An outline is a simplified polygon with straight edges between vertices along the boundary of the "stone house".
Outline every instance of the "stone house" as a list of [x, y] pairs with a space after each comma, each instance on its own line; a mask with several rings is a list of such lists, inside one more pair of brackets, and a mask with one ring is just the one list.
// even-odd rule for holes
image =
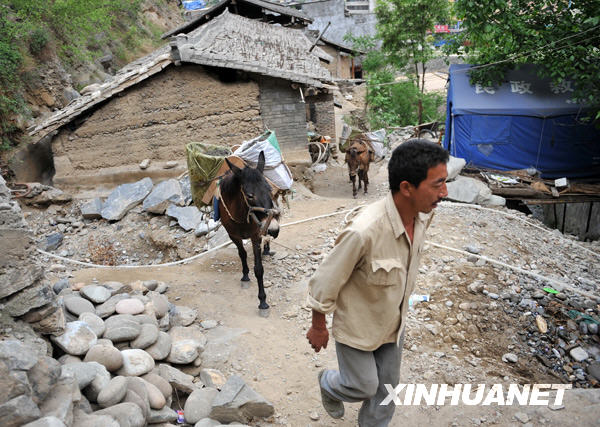
[[325, 1], [312, 2], [310, 1], [300, 5], [302, 12], [309, 16], [312, 21], [308, 26], [308, 30], [315, 30], [322, 31], [331, 23], [324, 35], [330, 40], [335, 43], [340, 44], [344, 44], [344, 38], [349, 32], [355, 36], [372, 36], [376, 34], [376, 25], [377, 21], [375, 13], [376, 0], [323, 0]]
[[[312, 44], [300, 29], [271, 24], [233, 14], [224, 9], [221, 13], [196, 28], [172, 37], [168, 44], [146, 56], [127, 65], [105, 83], [84, 88], [82, 95], [66, 107], [32, 127], [29, 134], [38, 155], [22, 156], [21, 164], [14, 167], [18, 181], [43, 181], [57, 185], [83, 186], [133, 181], [145, 176], [156, 178], [178, 175], [186, 170], [185, 143], [196, 141], [231, 146], [258, 135], [268, 128], [274, 130], [286, 158], [307, 153], [306, 136], [307, 114], [320, 132], [335, 137], [332, 75], [322, 64], [331, 61], [332, 57], [318, 47], [309, 52]], [[138, 165], [145, 158], [152, 160], [149, 168], [141, 171]], [[177, 161], [178, 165], [170, 170], [162, 167], [169, 161]]]
[[326, 53], [331, 56], [331, 60], [324, 65], [336, 79], [346, 80], [349, 79], [362, 79], [362, 71], [361, 56], [365, 52], [358, 51], [347, 45], [335, 42], [322, 35], [319, 38], [319, 31], [309, 29], [306, 33], [309, 38], [314, 42]]

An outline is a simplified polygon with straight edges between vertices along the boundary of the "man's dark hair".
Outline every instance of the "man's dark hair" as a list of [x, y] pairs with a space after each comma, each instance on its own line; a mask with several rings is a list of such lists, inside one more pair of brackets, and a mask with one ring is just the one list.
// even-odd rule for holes
[[407, 181], [417, 188], [422, 181], [426, 179], [428, 170], [442, 163], [446, 163], [449, 159], [449, 155], [447, 151], [439, 145], [422, 139], [412, 139], [403, 143], [394, 149], [390, 160], [388, 164], [388, 170], [390, 190], [394, 193], [399, 190], [399, 186], [402, 181]]

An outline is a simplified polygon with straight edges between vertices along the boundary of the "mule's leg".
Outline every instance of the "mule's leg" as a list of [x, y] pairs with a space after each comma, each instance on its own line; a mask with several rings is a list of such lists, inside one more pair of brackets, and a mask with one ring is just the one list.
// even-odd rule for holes
[[270, 256], [275, 254], [275, 252], [271, 252], [270, 249], [270, 244], [267, 240], [264, 244], [263, 251], [263, 255], [268, 255]]
[[364, 181], [363, 174], [363, 172], [360, 168], [358, 171], [358, 189], [356, 190], [360, 190], [362, 187], [362, 181]]
[[352, 186], [353, 187], [352, 190], [353, 197], [356, 198], [357, 196], [357, 192], [356, 185], [355, 180], [356, 182], [356, 175], [351, 175], [350, 178], [351, 178]]
[[240, 258], [242, 265], [243, 272], [243, 276], [241, 280], [243, 282], [249, 282], [250, 280], [249, 275], [248, 277], [249, 270], [247, 262], [247, 253], [243, 245], [243, 240], [236, 238], [231, 238], [238, 250], [238, 254]]
[[260, 302], [259, 305], [259, 312], [261, 316], [265, 317], [268, 315], [268, 311], [265, 311], [270, 307], [266, 302], [266, 294], [264, 289], [263, 278], [263, 274], [264, 272], [262, 264], [262, 257], [260, 245], [261, 240], [260, 236], [256, 236], [252, 238], [252, 242], [254, 258], [254, 272], [257, 280], [258, 286], [258, 298]]
[[368, 174], [367, 170], [363, 171], [364, 187], [364, 194], [367, 194], [367, 187], [369, 183]]

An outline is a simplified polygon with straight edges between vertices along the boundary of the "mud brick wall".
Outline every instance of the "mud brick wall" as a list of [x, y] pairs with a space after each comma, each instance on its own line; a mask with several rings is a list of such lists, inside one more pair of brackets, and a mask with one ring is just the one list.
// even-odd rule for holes
[[52, 147], [57, 175], [75, 175], [80, 171], [135, 164], [146, 158], [156, 161], [185, 160], [185, 144], [194, 141], [232, 146], [261, 133], [263, 125], [260, 115], [258, 83], [249, 79], [224, 82], [219, 79], [219, 69], [209, 69], [196, 65], [170, 66], [156, 76], [151, 77], [121, 94], [112, 98], [93, 112], [78, 127], [61, 131], [53, 140]]
[[334, 77], [344, 79], [352, 79], [352, 58], [347, 55], [342, 55], [338, 50], [331, 46], [327, 45], [320, 45], [319, 47], [334, 58], [334, 59], [330, 64], [324, 63], [323, 64], [331, 73]]
[[330, 136], [334, 142], [336, 138], [335, 121], [335, 115], [333, 101], [333, 94], [329, 93], [320, 93], [316, 95], [306, 97], [307, 113], [308, 117], [315, 125], [316, 132], [322, 135]]
[[306, 113], [305, 104], [301, 102], [301, 97], [298, 89], [292, 89], [290, 81], [265, 77], [260, 77], [260, 101], [261, 115], [265, 126], [276, 132], [276, 136], [283, 152], [305, 147], [307, 142]]

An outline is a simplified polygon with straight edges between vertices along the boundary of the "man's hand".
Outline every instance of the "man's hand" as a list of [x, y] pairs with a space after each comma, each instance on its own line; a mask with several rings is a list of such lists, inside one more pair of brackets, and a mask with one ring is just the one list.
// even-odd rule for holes
[[308, 332], [306, 336], [313, 349], [317, 352], [319, 352], [321, 348], [326, 348], [327, 346], [329, 335], [326, 325], [325, 314], [313, 310], [312, 325]]

